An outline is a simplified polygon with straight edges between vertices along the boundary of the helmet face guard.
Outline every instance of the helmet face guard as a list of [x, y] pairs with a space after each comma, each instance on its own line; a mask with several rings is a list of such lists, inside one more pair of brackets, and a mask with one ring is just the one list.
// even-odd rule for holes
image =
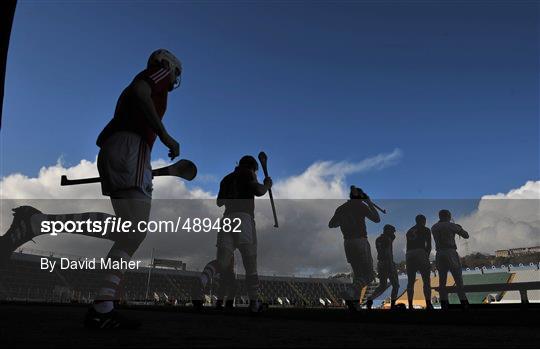
[[179, 87], [181, 83], [182, 65], [179, 59], [173, 54], [169, 51], [165, 49], [158, 49], [151, 54], [148, 60], [147, 66], [157, 66], [166, 68], [170, 70], [171, 78], [170, 76], [171, 83], [169, 87], [169, 92]]
[[182, 72], [181, 67], [173, 67], [170, 74], [174, 74], [174, 79], [172, 83], [170, 84], [169, 88], [169, 92], [174, 90], [178, 88], [181, 84], [181, 74]]

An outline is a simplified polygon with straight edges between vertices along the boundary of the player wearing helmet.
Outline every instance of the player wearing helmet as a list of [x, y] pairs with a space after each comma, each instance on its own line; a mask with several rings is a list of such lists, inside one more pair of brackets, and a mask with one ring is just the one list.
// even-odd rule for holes
[[407, 290], [409, 309], [413, 309], [414, 289], [414, 285], [416, 281], [416, 274], [418, 270], [421, 275], [423, 283], [423, 290], [426, 303], [426, 309], [432, 309], [431, 298], [430, 267], [429, 257], [432, 248], [431, 239], [431, 233], [430, 229], [426, 227], [426, 217], [423, 215], [416, 215], [416, 225], [409, 229], [406, 234], [407, 243], [406, 246], [406, 264], [408, 280]]
[[227, 279], [228, 272], [234, 251], [239, 248], [245, 270], [245, 279], [248, 296], [250, 300], [250, 311], [255, 313], [260, 311], [264, 308], [259, 295], [259, 282], [257, 268], [257, 240], [254, 216], [254, 196], [262, 196], [272, 187], [272, 181], [270, 177], [264, 178], [263, 184], [258, 182], [257, 177], [258, 163], [254, 157], [247, 155], [241, 158], [238, 165], [233, 172], [224, 177], [220, 184], [220, 188], [217, 199], [217, 205], [225, 208], [223, 218], [240, 220], [241, 224], [239, 229], [220, 230], [217, 237], [217, 258], [219, 270], [222, 276], [223, 294], [232, 294], [227, 288], [232, 287], [232, 280]]
[[[98, 156], [98, 168], [100, 175], [103, 194], [110, 196], [116, 215], [130, 221], [148, 221], [150, 212], [152, 189], [152, 175], [150, 161], [150, 153], [157, 136], [169, 150], [171, 160], [179, 156], [179, 144], [166, 130], [162, 122], [167, 106], [168, 93], [179, 86], [182, 69], [180, 61], [170, 52], [164, 49], [153, 51], [148, 60], [146, 69], [139, 73], [119, 97], [113, 118], [107, 125], [98, 137], [97, 144], [100, 148]], [[85, 323], [88, 327], [107, 327], [110, 321], [113, 305], [122, 276], [122, 271], [111, 271], [105, 278], [93, 306], [88, 313]], [[145, 232], [135, 231], [123, 239], [116, 241], [107, 258], [117, 258], [130, 259], [146, 236]]]
[[[169, 51], [161, 49], [151, 53], [147, 65], [122, 92], [117, 103], [114, 116], [99, 135], [96, 142], [100, 149], [97, 162], [103, 195], [110, 196], [115, 215], [126, 221], [131, 221], [133, 227], [137, 227], [137, 222], [148, 220], [150, 212], [152, 191], [152, 176], [150, 164], [150, 155], [152, 147], [157, 137], [169, 148], [169, 158], [173, 159], [179, 155], [179, 144], [166, 130], [161, 120], [166, 112], [168, 93], [179, 85], [182, 68], [180, 61]], [[8, 231], [0, 240], [0, 263], [7, 260], [16, 248], [42, 234], [40, 227], [44, 220], [65, 222], [70, 221], [104, 220], [110, 219], [110, 215], [103, 213], [94, 213], [47, 215], [30, 206], [22, 206], [14, 210], [14, 219]], [[88, 311], [85, 321], [87, 327], [103, 329], [112, 328], [133, 328], [139, 326], [138, 322], [127, 319], [114, 310], [113, 302], [118, 299], [118, 288], [123, 276], [123, 270], [110, 269], [106, 272], [92, 307]], [[106, 257], [107, 261], [129, 261], [146, 236], [146, 232], [136, 230], [126, 233], [111, 233], [104, 235], [82, 229], [74, 232], [78, 234], [112, 240], [114, 244]]]
[[[99, 135], [96, 143], [101, 149], [98, 159], [98, 167], [102, 181], [102, 189], [106, 196], [111, 192], [135, 187], [147, 195], [151, 194], [151, 172], [149, 155], [157, 136], [169, 150], [169, 156], [172, 160], [179, 155], [179, 143], [168, 134], [162, 122], [167, 106], [168, 93], [179, 86], [182, 70], [181, 62], [168, 50], [160, 49], [151, 54], [147, 63], [147, 68], [138, 74], [127, 88], [123, 91], [118, 100], [115, 111], [114, 116]], [[119, 159], [113, 158], [119, 147], [127, 147], [126, 154], [118, 154], [130, 160], [127, 165], [139, 165], [135, 168], [123, 169], [132, 174], [127, 178], [119, 178], [113, 172], [121, 172], [116, 169], [112, 168], [112, 164], [117, 163]], [[112, 148], [112, 154], [108, 151]]]
[[368, 196], [359, 188], [351, 185], [350, 194], [350, 200], [337, 208], [334, 215], [329, 222], [329, 228], [340, 228], [344, 238], [344, 245], [347, 262], [350, 263], [353, 271], [353, 293], [346, 296], [346, 302], [349, 310], [358, 310], [361, 291], [367, 285], [374, 280], [373, 261], [371, 253], [371, 248], [367, 236], [367, 232], [365, 219], [367, 218], [376, 223], [380, 223], [380, 217], [374, 205]]
[[378, 255], [378, 261], [377, 268], [379, 280], [379, 285], [369, 297], [366, 303], [368, 309], [371, 309], [374, 299], [383, 293], [387, 288], [387, 284], [389, 279], [392, 286], [391, 299], [391, 308], [395, 309], [395, 303], [397, 299], [399, 288], [397, 269], [393, 259], [393, 242], [395, 238], [395, 232], [396, 230], [394, 226], [388, 224], [383, 227], [383, 232], [376, 240], [376, 247]]
[[435, 243], [436, 249], [436, 263], [439, 274], [439, 288], [441, 308], [446, 310], [449, 304], [446, 286], [448, 272], [450, 271], [454, 279], [461, 305], [465, 308], [468, 306], [468, 301], [465, 293], [463, 289], [463, 281], [461, 263], [460, 258], [457, 252], [457, 247], [455, 241], [455, 236], [457, 235], [465, 239], [469, 239], [469, 234], [459, 225], [451, 222], [452, 218], [450, 210], [443, 210], [439, 211], [439, 221], [431, 229]]

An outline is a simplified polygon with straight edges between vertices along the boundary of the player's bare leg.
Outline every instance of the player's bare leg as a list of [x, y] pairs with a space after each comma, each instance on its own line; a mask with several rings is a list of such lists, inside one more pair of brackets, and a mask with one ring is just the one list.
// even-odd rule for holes
[[414, 287], [416, 280], [416, 270], [412, 268], [409, 268], [409, 265], [407, 265], [407, 274], [408, 280], [407, 287], [408, 305], [408, 309], [413, 311], [414, 307], [413, 303], [414, 297]]
[[441, 309], [446, 310], [447, 310], [449, 306], [448, 295], [446, 288], [447, 279], [448, 271], [444, 270], [439, 270], [439, 289], [440, 301]]
[[429, 269], [428, 269], [421, 273], [421, 274], [423, 285], [423, 292], [426, 304], [426, 310], [432, 310], [433, 308], [431, 301], [431, 286], [430, 273]]
[[399, 290], [399, 284], [397, 271], [395, 269], [391, 272], [389, 280], [390, 279], [392, 289], [391, 294], [391, 309], [395, 309], [396, 307], [396, 303]]
[[380, 275], [379, 285], [369, 297], [366, 303], [367, 309], [371, 309], [373, 304], [373, 300], [375, 299], [383, 293], [385, 292], [385, 291], [388, 287], [388, 279], [386, 276], [382, 277]]
[[229, 248], [222, 246], [217, 249], [217, 265], [220, 278], [219, 287], [218, 285], [217, 294], [218, 299], [216, 302], [216, 309], [222, 309], [225, 305], [225, 310], [230, 311], [234, 306], [234, 297], [236, 289], [236, 278], [234, 272], [234, 252]]
[[[146, 237], [146, 232], [137, 229], [137, 223], [141, 221], [148, 221], [151, 207], [150, 198], [135, 189], [123, 193], [124, 198], [111, 198], [113, 207], [117, 216], [131, 222], [135, 230], [125, 233], [122, 237], [117, 239], [107, 255], [106, 260], [115, 261], [122, 261], [129, 262], [131, 258]], [[137, 321], [125, 319], [121, 321], [106, 321], [113, 317], [118, 316], [114, 310], [114, 302], [120, 298], [118, 291], [119, 285], [124, 275], [125, 270], [112, 269], [105, 272], [92, 308], [88, 311], [85, 323], [86, 327], [102, 328], [109, 326], [117, 326], [125, 328], [136, 328], [141, 324]]]
[[469, 305], [469, 303], [465, 292], [464, 291], [464, 287], [463, 278], [461, 270], [461, 266], [460, 268], [456, 268], [451, 271], [453, 277], [455, 281], [455, 284], [462, 309], [468, 309]]
[[241, 246], [240, 250], [242, 257], [242, 259], [246, 274], [246, 286], [250, 303], [250, 312], [254, 313], [258, 313], [264, 310], [265, 306], [260, 298], [259, 289], [259, 281], [257, 269], [257, 260], [256, 247], [249, 245], [247, 246]]

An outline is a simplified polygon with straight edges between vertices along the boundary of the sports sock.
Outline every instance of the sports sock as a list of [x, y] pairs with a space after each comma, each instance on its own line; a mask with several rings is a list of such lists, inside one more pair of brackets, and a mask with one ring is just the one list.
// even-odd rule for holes
[[114, 309], [114, 305], [113, 301], [97, 301], [92, 304], [95, 311], [102, 314], [108, 313]]

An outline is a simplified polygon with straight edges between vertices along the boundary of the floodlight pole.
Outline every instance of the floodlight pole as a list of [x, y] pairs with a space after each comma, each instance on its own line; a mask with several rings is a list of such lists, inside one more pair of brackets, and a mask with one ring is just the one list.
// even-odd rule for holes
[[148, 273], [147, 285], [146, 290], [145, 300], [145, 304], [146, 304], [148, 300], [149, 290], [150, 286], [151, 272], [154, 266], [154, 251], [155, 249], [153, 247], [151, 254], [151, 262], [150, 267]]

